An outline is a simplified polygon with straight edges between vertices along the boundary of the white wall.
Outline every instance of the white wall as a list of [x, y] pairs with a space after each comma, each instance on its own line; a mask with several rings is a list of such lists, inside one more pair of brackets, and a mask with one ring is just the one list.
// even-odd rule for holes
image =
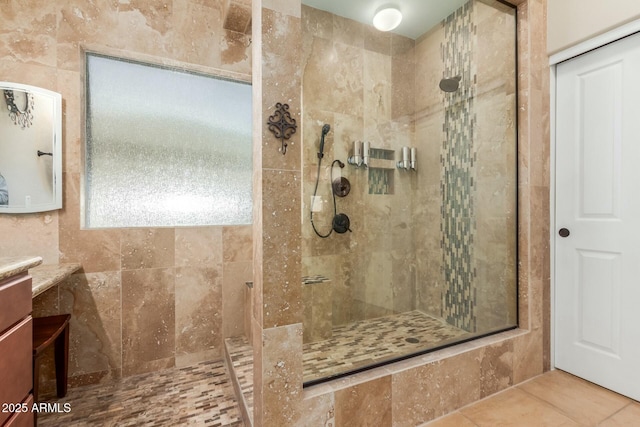
[[547, 50], [550, 55], [558, 52], [597, 35], [601, 34], [620, 25], [640, 18], [640, 0], [548, 0], [547, 8], [548, 12], [548, 33]]

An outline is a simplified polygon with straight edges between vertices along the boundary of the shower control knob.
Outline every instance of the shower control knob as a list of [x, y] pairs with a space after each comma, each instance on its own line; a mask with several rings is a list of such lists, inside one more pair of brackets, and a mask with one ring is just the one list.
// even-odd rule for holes
[[569, 236], [570, 235], [570, 231], [566, 228], [561, 228], [558, 233], [561, 237], [565, 238]]
[[333, 190], [334, 194], [339, 197], [345, 197], [349, 194], [350, 190], [350, 183], [348, 179], [344, 177], [337, 178], [332, 182]]

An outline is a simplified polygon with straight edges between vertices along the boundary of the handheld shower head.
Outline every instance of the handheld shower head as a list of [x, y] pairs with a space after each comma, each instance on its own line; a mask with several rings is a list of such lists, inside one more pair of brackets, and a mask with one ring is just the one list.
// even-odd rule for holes
[[330, 129], [330, 125], [328, 124], [324, 124], [322, 128], [320, 145], [318, 154], [318, 158], [322, 158], [324, 156], [324, 152], [325, 136], [329, 133]]

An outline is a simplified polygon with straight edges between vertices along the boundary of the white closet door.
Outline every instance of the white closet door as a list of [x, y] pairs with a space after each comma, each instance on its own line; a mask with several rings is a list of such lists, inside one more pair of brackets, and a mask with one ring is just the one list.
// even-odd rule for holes
[[640, 396], [640, 34], [636, 34], [557, 65], [556, 122], [556, 200], [555, 355], [556, 367], [638, 400]]

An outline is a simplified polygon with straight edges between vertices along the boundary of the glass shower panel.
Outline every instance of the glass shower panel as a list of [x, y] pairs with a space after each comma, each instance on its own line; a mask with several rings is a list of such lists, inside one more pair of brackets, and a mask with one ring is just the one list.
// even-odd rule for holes
[[[434, 28], [426, 28], [417, 39], [373, 30], [368, 24], [306, 6], [302, 9], [304, 42], [303, 109], [303, 227], [304, 381], [308, 385], [517, 326], [517, 158], [516, 17], [514, 8], [496, 1], [472, 0], [454, 7]], [[324, 239], [313, 232], [310, 218], [323, 235], [331, 231], [333, 216], [340, 211], [349, 216], [351, 233], [332, 233]], [[330, 183], [338, 176], [350, 182], [350, 194], [334, 199]], [[418, 154], [415, 170], [397, 167], [404, 149]], [[360, 152], [366, 141], [370, 149], [368, 167], [347, 160]], [[329, 124], [321, 166], [318, 157], [322, 125]]]

